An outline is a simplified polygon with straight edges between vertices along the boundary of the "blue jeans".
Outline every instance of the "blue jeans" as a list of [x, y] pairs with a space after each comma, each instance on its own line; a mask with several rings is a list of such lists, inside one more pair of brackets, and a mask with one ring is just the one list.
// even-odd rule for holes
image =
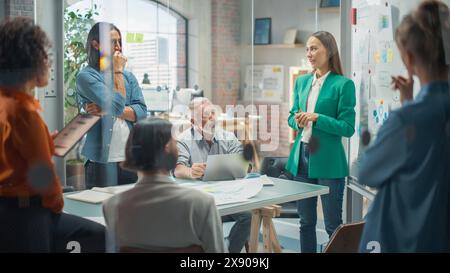
[[137, 174], [134, 172], [128, 171], [120, 167], [120, 163], [109, 163], [105, 164], [94, 162], [88, 160], [85, 165], [86, 189], [90, 189], [94, 187], [104, 187], [122, 185], [131, 184], [137, 182], [138, 178]]
[[[331, 237], [334, 232], [342, 223], [342, 209], [345, 184], [345, 178], [339, 179], [310, 179], [308, 174], [309, 158], [309, 149], [307, 144], [302, 143], [300, 151], [299, 173], [294, 179], [295, 181], [319, 185], [325, 186], [329, 187], [329, 194], [321, 196], [326, 233]], [[300, 220], [300, 247], [302, 253], [313, 253], [317, 252], [317, 239], [316, 234], [317, 212], [317, 197], [315, 197], [297, 201], [297, 209]]]

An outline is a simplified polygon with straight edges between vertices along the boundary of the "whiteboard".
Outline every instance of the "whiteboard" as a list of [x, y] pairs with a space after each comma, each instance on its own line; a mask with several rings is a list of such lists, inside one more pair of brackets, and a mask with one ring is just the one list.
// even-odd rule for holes
[[[356, 25], [351, 26], [352, 51], [351, 56], [352, 78], [355, 84], [357, 101], [356, 110], [356, 131], [350, 142], [350, 152], [349, 156], [350, 174], [356, 177], [360, 159], [366, 147], [362, 142], [362, 136], [370, 134], [371, 143], [375, 140], [380, 128], [389, 117], [390, 112], [400, 107], [399, 94], [391, 89], [391, 76], [408, 75], [402, 62], [400, 54], [394, 39], [396, 29], [402, 18], [419, 4], [420, 0], [403, 1], [399, 0], [384, 1], [378, 0], [352, 0], [352, 7], [357, 11]], [[418, 79], [415, 79], [415, 94], [417, 94], [420, 88]]]

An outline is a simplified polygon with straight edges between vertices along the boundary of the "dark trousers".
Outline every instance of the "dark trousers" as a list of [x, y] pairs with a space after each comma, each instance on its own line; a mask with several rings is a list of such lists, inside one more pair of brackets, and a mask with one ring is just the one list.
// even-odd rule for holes
[[52, 228], [54, 241], [53, 245], [55, 252], [95, 253], [105, 253], [105, 227], [102, 225], [92, 221], [76, 216], [64, 213], [60, 214], [52, 214]]
[[230, 215], [222, 216], [222, 222], [229, 222], [236, 221], [231, 230], [228, 237], [229, 243], [228, 249], [229, 253], [240, 253], [242, 250], [245, 244], [249, 239], [251, 226], [252, 214], [251, 212], [241, 212], [243, 213], [238, 213]]
[[[326, 233], [331, 237], [334, 232], [342, 223], [342, 209], [345, 184], [345, 179], [310, 179], [308, 174], [309, 158], [309, 148], [307, 144], [301, 143], [299, 169], [299, 174], [293, 179], [296, 181], [313, 184], [325, 186], [329, 187], [329, 194], [321, 196]], [[317, 252], [317, 239], [316, 234], [317, 212], [317, 197], [315, 197], [297, 201], [297, 209], [300, 220], [300, 247], [302, 253], [313, 253]]]
[[26, 207], [19, 204], [18, 198], [0, 198], [0, 252], [45, 252], [68, 253], [72, 252], [77, 253], [101, 253], [105, 252], [105, 226], [80, 217], [63, 213], [59, 214], [52, 213], [49, 209], [42, 208], [39, 196], [31, 198]]
[[90, 189], [94, 187], [104, 187], [122, 185], [131, 184], [136, 182], [138, 178], [136, 173], [125, 170], [120, 167], [120, 163], [108, 163], [104, 164], [90, 161], [88, 160], [85, 165], [85, 169], [86, 189]]

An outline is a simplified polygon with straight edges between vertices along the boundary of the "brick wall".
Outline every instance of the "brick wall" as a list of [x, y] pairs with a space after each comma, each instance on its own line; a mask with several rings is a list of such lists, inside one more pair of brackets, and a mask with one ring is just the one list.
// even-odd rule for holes
[[[272, 122], [279, 128], [278, 131], [279, 131], [278, 136], [275, 136], [275, 139], [271, 139], [273, 143], [278, 143], [278, 147], [275, 151], [267, 152], [261, 151], [261, 157], [270, 156], [277, 156], [284, 157], [288, 157], [291, 149], [290, 136], [289, 136], [291, 132], [290, 128], [287, 124], [287, 120], [289, 115], [290, 107], [288, 102], [281, 103], [261, 104], [255, 103], [259, 111], [261, 105], [267, 105], [267, 113], [264, 117], [260, 112], [261, 120], [267, 120], [267, 129], [270, 133], [272, 124]], [[279, 113], [272, 113], [271, 108], [272, 105], [278, 107]]]
[[187, 80], [186, 76], [187, 66], [186, 43], [187, 45], [186, 30], [186, 22], [183, 18], [179, 17], [177, 20], [177, 36], [178, 34], [177, 43], [177, 65], [178, 63], [177, 72], [177, 84], [180, 88], [184, 88], [188, 87], [187, 84]]
[[[240, 0], [212, 0], [212, 74], [212, 99], [213, 103], [219, 105], [224, 109], [226, 105], [234, 105], [241, 102], [239, 101], [239, 91], [241, 79], [241, 53], [240, 26]], [[272, 116], [279, 127], [279, 135], [271, 141], [278, 142], [278, 148], [272, 152], [262, 152], [261, 156], [288, 156], [290, 151], [290, 144], [289, 139], [290, 129], [287, 124], [287, 119], [289, 112], [289, 103], [275, 104], [279, 106], [279, 114], [274, 117], [270, 110], [270, 105], [268, 105], [267, 117], [263, 117], [263, 120], [268, 120], [267, 128], [270, 132]], [[243, 102], [244, 105], [250, 102]]]
[[240, 39], [240, 0], [212, 0], [211, 14], [212, 36], [212, 99], [213, 103], [220, 105], [224, 110], [226, 105], [236, 105], [239, 96], [240, 76], [240, 48], [241, 44]]
[[14, 17], [18, 17], [20, 16], [34, 18], [34, 0], [6, 0], [5, 3], [5, 17], [9, 18]]

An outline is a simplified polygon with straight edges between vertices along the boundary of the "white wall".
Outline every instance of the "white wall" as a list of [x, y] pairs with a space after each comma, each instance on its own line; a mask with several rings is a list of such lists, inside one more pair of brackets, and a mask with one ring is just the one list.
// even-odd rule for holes
[[[316, 0], [254, 0], [254, 18], [268, 17], [272, 18], [272, 44], [279, 44], [283, 43], [285, 32], [291, 28], [295, 28], [299, 30], [299, 34], [300, 41], [304, 44], [310, 35], [317, 30], [325, 30], [331, 32], [336, 38], [338, 45], [340, 44], [340, 17], [339, 13], [319, 13], [317, 29], [316, 26], [316, 15], [315, 10], [316, 4]], [[271, 49], [254, 47], [254, 64], [280, 64], [285, 66], [284, 101], [288, 102], [289, 82], [289, 67], [302, 65], [300, 60], [305, 59], [306, 48], [286, 49]], [[243, 46], [241, 53], [241, 79], [245, 79], [245, 67], [252, 63], [251, 45], [252, 33], [252, 0], [241, 0], [242, 15], [241, 22], [241, 38]], [[241, 99], [243, 99], [244, 80], [241, 80]]]
[[[43, 113], [43, 117], [50, 131], [61, 130], [64, 126], [64, 100], [63, 87], [64, 83], [63, 66], [63, 10], [63, 3], [59, 0], [39, 0], [35, 2], [35, 22], [40, 25], [47, 34], [53, 45], [51, 52], [54, 56], [50, 74], [50, 78], [48, 86], [37, 90], [37, 95], [42, 107], [45, 111]], [[63, 185], [65, 185], [65, 163], [63, 158], [54, 158], [57, 173], [60, 178]]]

